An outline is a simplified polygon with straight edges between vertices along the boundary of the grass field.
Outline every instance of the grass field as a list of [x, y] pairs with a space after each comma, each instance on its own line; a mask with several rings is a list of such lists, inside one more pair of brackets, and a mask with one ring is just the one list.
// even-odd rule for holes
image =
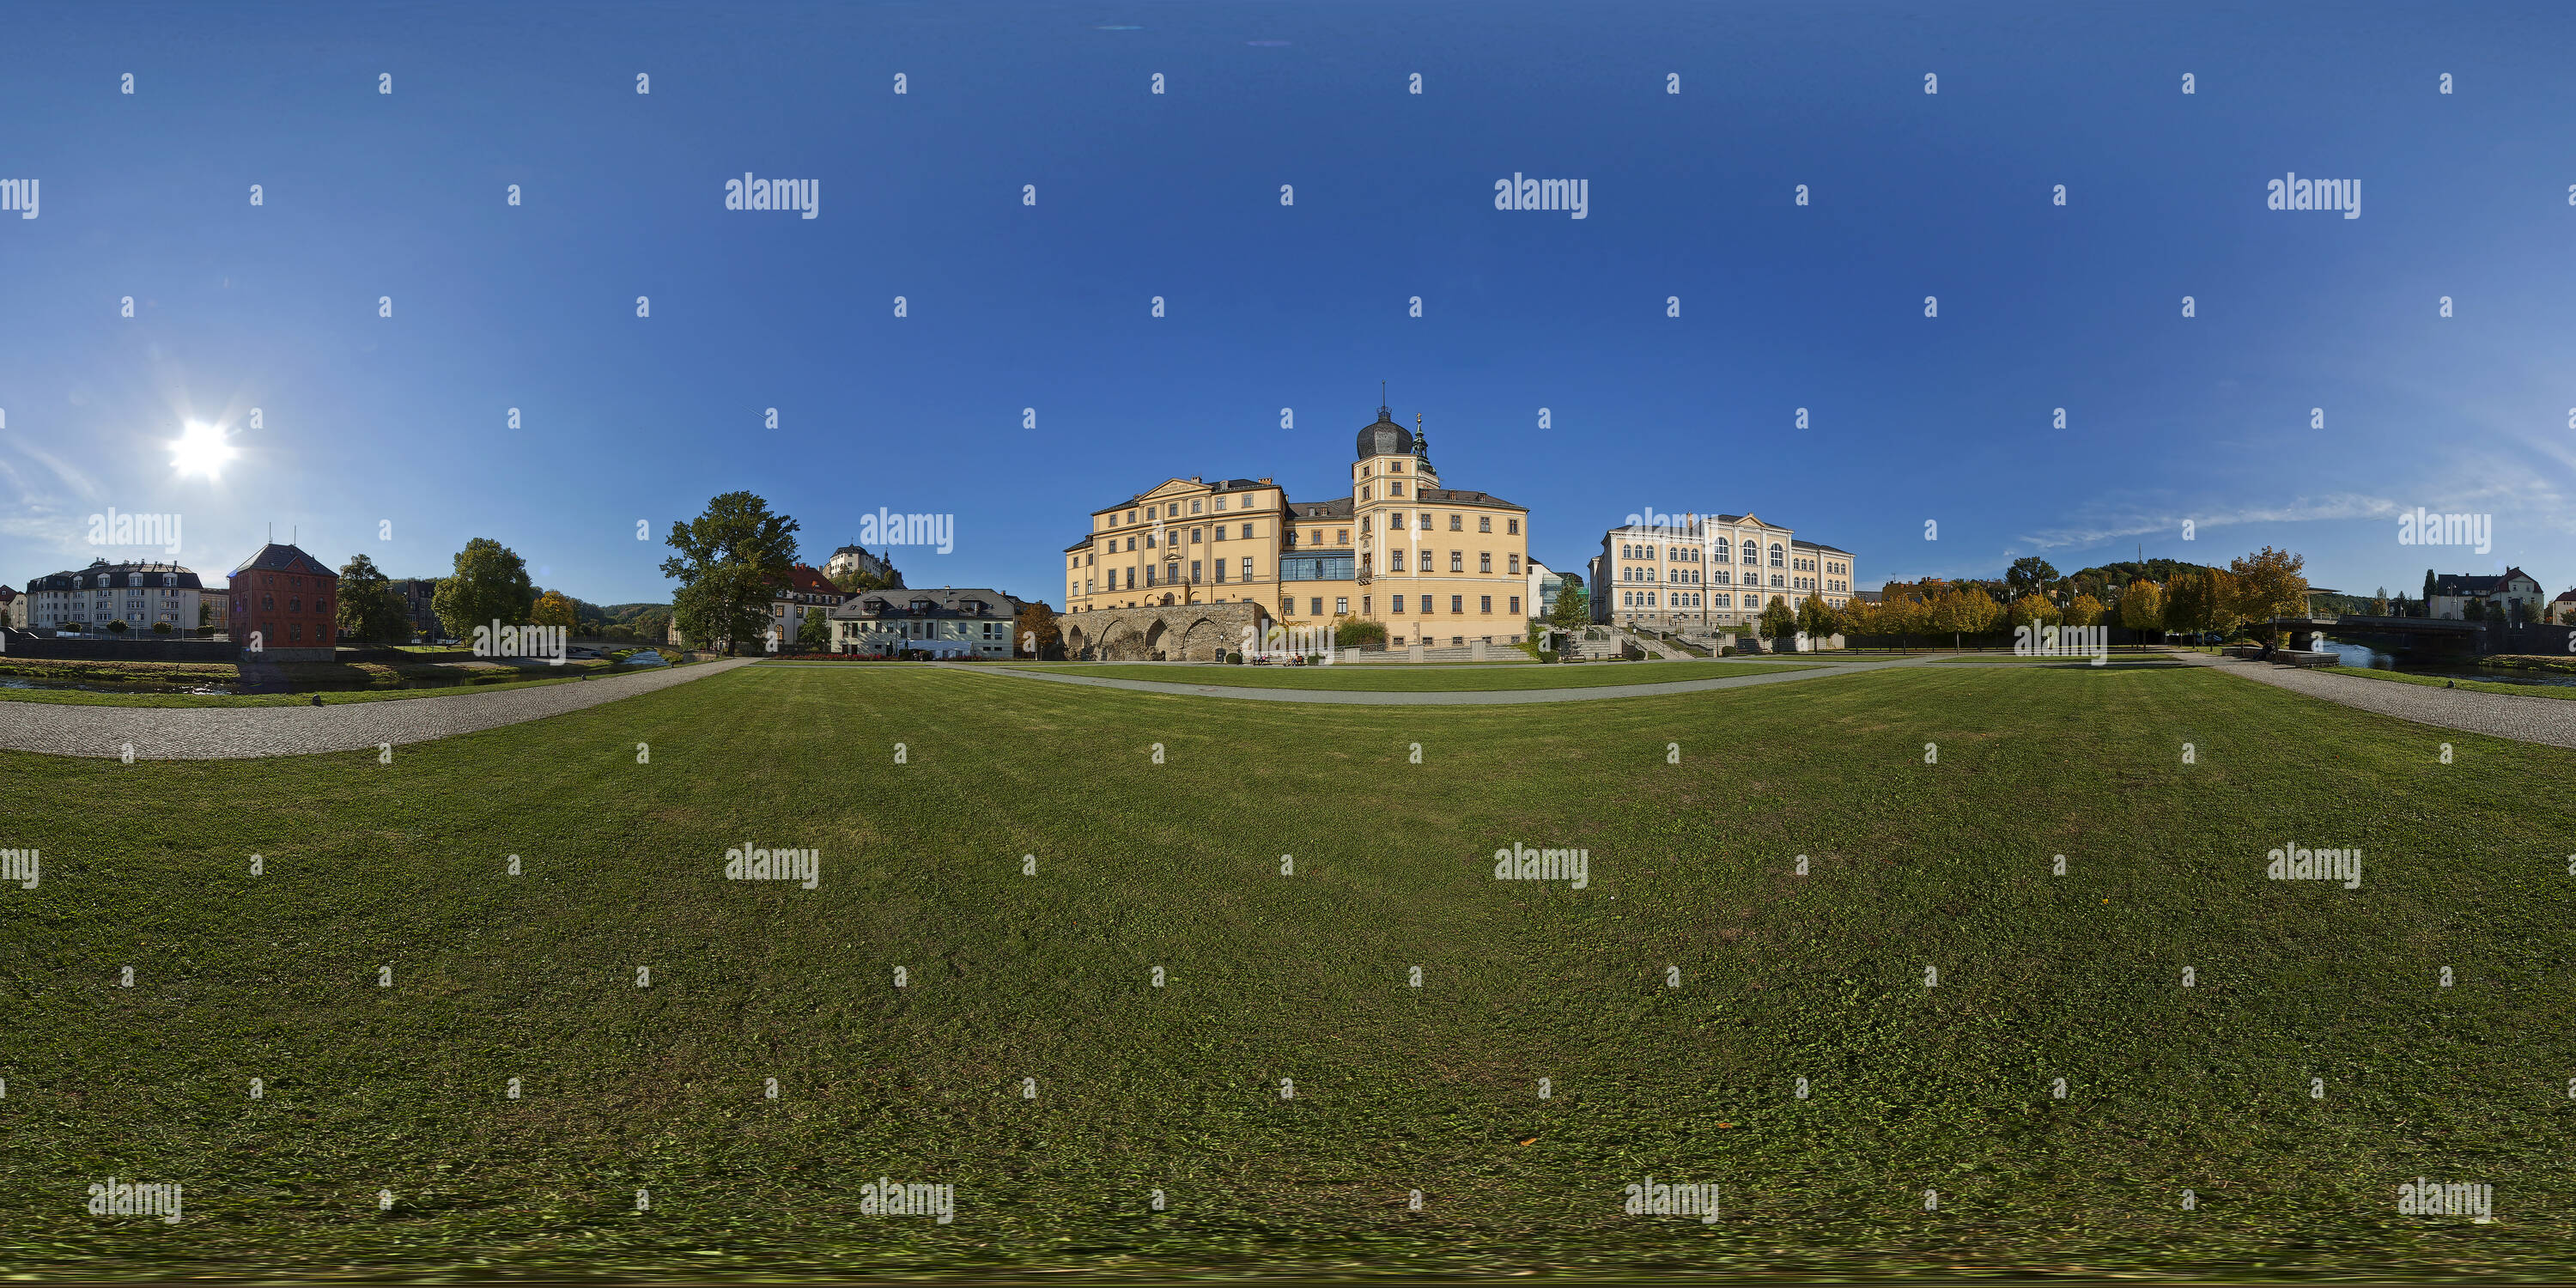
[[2380, 669], [2336, 666], [2319, 669], [2333, 673], [2433, 687], [2454, 687], [2482, 692], [2545, 698], [2576, 699], [2576, 686], [2515, 683], [2433, 675], [2411, 674]]
[[1287, 667], [1236, 665], [1065, 665], [1046, 668], [1052, 673], [1159, 682], [1243, 687], [1365, 691], [1483, 691], [1528, 690], [1659, 683], [1810, 669], [1807, 665], [1749, 662], [1662, 661], [1595, 664], [1432, 668], [1393, 664], [1372, 664]]
[[[0, 1263], [14, 1277], [286, 1272], [735, 1275], [1561, 1271], [1965, 1274], [2000, 1267], [2146, 1276], [2563, 1273], [2570, 1259], [2576, 1037], [2574, 754], [2389, 721], [2202, 669], [1901, 668], [1827, 681], [1546, 708], [1255, 705], [916, 669], [750, 668], [544, 721], [372, 754], [139, 764], [0, 753], [5, 845], [42, 850], [40, 887], [0, 886]], [[185, 1183], [185, 1223], [86, 1216], [83, 1187], [108, 1178]], [[2398, 1216], [2395, 1187], [2418, 1176], [2495, 1186], [2495, 1224]], [[2364, 848], [2363, 886], [2264, 880], [2265, 851], [2286, 844]], [[860, 1186], [876, 1178], [956, 1185], [955, 1224], [860, 1215]], [[1720, 1221], [1621, 1216], [1622, 1187], [1646, 1179], [1721, 1185]], [[819, 888], [723, 881], [728, 846], [817, 849]], [[1589, 885], [1493, 880], [1493, 851], [1518, 844], [1588, 850]]]

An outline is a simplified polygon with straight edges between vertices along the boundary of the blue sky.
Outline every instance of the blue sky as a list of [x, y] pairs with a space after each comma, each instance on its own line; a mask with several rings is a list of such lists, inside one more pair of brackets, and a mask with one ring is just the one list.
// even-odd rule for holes
[[[1387, 380], [1399, 418], [1424, 417], [1445, 482], [1527, 505], [1536, 556], [1578, 567], [1607, 527], [1642, 509], [1750, 511], [1856, 553], [1859, 580], [1992, 574], [2029, 552], [2069, 569], [2137, 552], [2218, 562], [2268, 543], [2303, 551], [2317, 585], [2415, 590], [2424, 573], [2526, 567], [2554, 592], [2576, 581], [2576, 204], [2576, 11], [2563, 6], [1148, 4], [13, 6], [0, 12], [0, 177], [41, 180], [39, 218], [0, 217], [0, 583], [143, 550], [86, 545], [91, 513], [179, 513], [185, 564], [220, 574], [275, 528], [334, 565], [363, 550], [394, 575], [439, 575], [467, 537], [493, 536], [523, 553], [540, 582], [600, 603], [664, 599], [662, 533], [719, 491], [750, 488], [795, 517], [816, 563], [874, 509], [955, 514], [955, 551], [894, 550], [913, 585], [987, 585], [1060, 603], [1059, 552], [1105, 506], [1174, 475], [1275, 476], [1300, 499], [1344, 495], [1352, 440]], [[2400, 546], [2396, 514], [2413, 506], [2494, 514], [2492, 552]], [[1493, 209], [1493, 181], [1514, 173], [1588, 180], [1589, 217]], [[723, 209], [723, 181], [742, 174], [819, 180], [820, 217]], [[2362, 217], [2265, 209], [2265, 182], [2287, 173], [2361, 181]], [[164, 446], [187, 418], [230, 425], [238, 457], [219, 479], [175, 475]]]

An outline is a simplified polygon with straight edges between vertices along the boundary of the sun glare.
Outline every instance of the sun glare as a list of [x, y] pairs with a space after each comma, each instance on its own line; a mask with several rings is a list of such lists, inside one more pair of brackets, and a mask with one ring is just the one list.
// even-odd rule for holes
[[223, 465], [235, 456], [234, 450], [226, 440], [225, 431], [219, 427], [190, 421], [184, 427], [182, 436], [171, 443], [174, 469], [181, 475], [201, 475], [212, 478], [219, 474]]

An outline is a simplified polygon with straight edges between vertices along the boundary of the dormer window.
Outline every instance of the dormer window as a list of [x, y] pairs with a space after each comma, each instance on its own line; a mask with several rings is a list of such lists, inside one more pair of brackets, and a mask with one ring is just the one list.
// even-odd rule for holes
[[163, 585], [166, 587], [176, 587], [176, 578], [175, 574], [164, 574], [164, 580]]
[[139, 573], [129, 574], [128, 587], [140, 587], [143, 583], [143, 575]]

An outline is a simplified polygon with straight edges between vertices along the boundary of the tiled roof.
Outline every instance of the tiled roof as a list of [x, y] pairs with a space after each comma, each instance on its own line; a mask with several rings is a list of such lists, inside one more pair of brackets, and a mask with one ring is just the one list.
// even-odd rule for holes
[[326, 577], [336, 580], [337, 574], [298, 546], [269, 543], [233, 569], [232, 574], [237, 576], [247, 570], [284, 571]]

